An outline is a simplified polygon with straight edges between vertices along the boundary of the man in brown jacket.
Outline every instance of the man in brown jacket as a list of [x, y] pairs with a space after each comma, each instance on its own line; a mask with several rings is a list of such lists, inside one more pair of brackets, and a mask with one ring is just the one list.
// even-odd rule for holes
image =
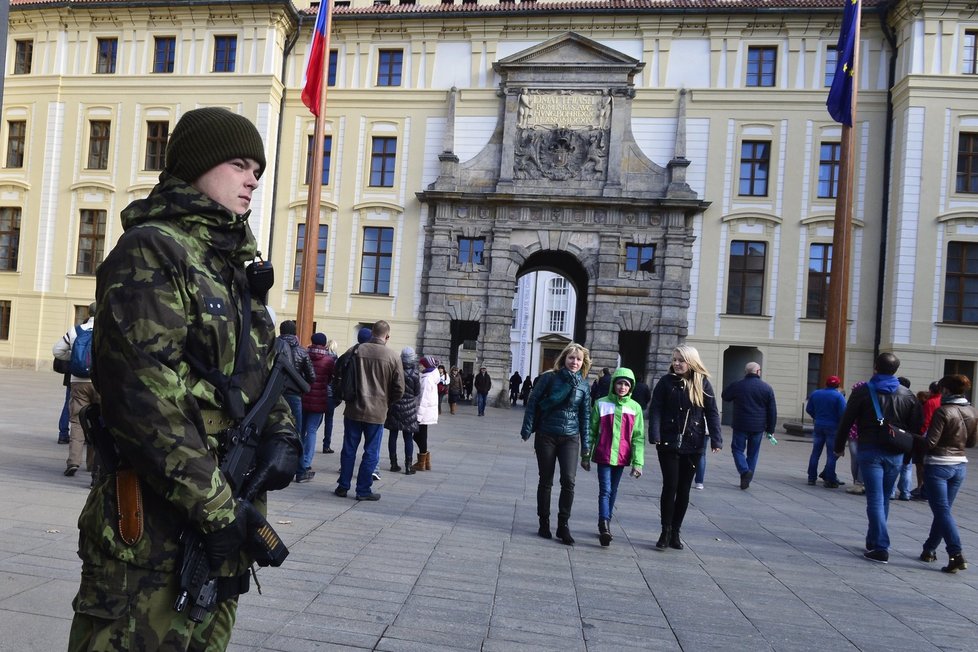
[[359, 345], [353, 355], [353, 363], [356, 371], [358, 396], [354, 401], [347, 401], [344, 414], [344, 439], [340, 457], [341, 467], [338, 485], [334, 492], [337, 496], [345, 497], [350, 489], [356, 455], [362, 438], [364, 442], [364, 450], [357, 475], [356, 492], [357, 500], [377, 501], [381, 494], [372, 492], [372, 474], [377, 465], [383, 436], [383, 425], [390, 405], [395, 402], [405, 393], [400, 356], [386, 347], [391, 326], [381, 319], [372, 326], [370, 340]]

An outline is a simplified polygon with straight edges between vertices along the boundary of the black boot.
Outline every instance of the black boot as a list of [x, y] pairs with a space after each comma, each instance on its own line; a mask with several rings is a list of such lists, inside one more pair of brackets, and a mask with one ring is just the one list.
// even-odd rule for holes
[[663, 527], [660, 536], [655, 545], [656, 548], [663, 550], [667, 547], [670, 539], [671, 533], [671, 527]]
[[538, 535], [543, 538], [548, 539], [552, 539], [552, 533], [550, 528], [550, 524], [549, 517], [539, 517], [539, 526]]
[[603, 519], [599, 519], [598, 523], [598, 527], [600, 543], [603, 547], [609, 546], [612, 539], [610, 532], [610, 524], [608, 520]]
[[968, 566], [966, 561], [960, 553], [955, 555], [951, 555], [947, 566], [941, 568], [941, 571], [948, 573], [955, 573], [959, 570], [966, 570]]
[[565, 545], [574, 545], [575, 541], [571, 535], [569, 529], [567, 521], [559, 521], [556, 533], [557, 538]]
[[670, 535], [669, 540], [669, 547], [674, 549], [681, 550], [684, 548], [683, 544], [680, 537], [680, 532], [679, 528], [673, 528]]
[[396, 457], [392, 457], [391, 460], [390, 472], [398, 472], [402, 470], [398, 463], [398, 461]]

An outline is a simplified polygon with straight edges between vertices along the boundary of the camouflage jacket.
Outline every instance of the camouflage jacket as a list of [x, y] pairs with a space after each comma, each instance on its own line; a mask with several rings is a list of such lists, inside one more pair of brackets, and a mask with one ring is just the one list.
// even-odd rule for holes
[[[230, 487], [218, 466], [218, 440], [206, 435], [201, 411], [222, 408], [215, 386], [199, 377], [187, 361], [188, 354], [229, 376], [233, 371], [240, 336], [242, 293], [247, 284], [244, 266], [256, 256], [256, 243], [247, 222], [248, 214], [234, 215], [187, 184], [173, 177], [163, 177], [147, 198], [131, 203], [122, 213], [123, 235], [98, 269], [96, 297], [99, 306], [93, 349], [93, 380], [101, 395], [102, 413], [122, 457], [136, 469], [143, 489], [144, 533], [136, 545], [128, 546], [117, 535], [116, 485], [111, 475], [96, 483], [79, 518], [81, 558], [94, 560], [106, 554], [140, 567], [168, 571], [176, 567], [179, 534], [188, 526], [210, 533], [231, 523], [235, 507]], [[238, 382], [245, 406], [260, 396], [273, 360], [274, 324], [261, 302], [251, 299], [250, 351]], [[261, 436], [290, 438], [289, 444], [299, 446], [288, 405], [280, 398]], [[237, 574], [244, 569], [227, 563], [220, 574]]]

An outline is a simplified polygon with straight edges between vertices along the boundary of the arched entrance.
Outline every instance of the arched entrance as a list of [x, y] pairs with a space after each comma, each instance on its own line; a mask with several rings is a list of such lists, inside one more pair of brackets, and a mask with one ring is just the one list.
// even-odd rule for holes
[[513, 296], [517, 278], [533, 270], [551, 270], [567, 279], [577, 292], [573, 338], [591, 349], [593, 368], [614, 367], [620, 359], [648, 380], [667, 369], [672, 349], [686, 337], [693, 218], [707, 207], [685, 182], [685, 94], [677, 95], [674, 134], [675, 156], [663, 166], [651, 161], [636, 144], [631, 131], [632, 80], [645, 65], [631, 57], [571, 32], [493, 63], [501, 81], [502, 112], [497, 127], [483, 151], [464, 163], [453, 153], [457, 92], [449, 91], [447, 124], [437, 180], [416, 196], [426, 205], [425, 260], [419, 315], [421, 350], [447, 355], [459, 345], [462, 331], [478, 334], [473, 355], [479, 366], [486, 366], [497, 388], [504, 389], [512, 368]]
[[[743, 378], [745, 374], [745, 368], [748, 362], [755, 362], [761, 365], [763, 375], [763, 355], [757, 347], [749, 346], [730, 346], [723, 352], [723, 373], [721, 385], [716, 391], [721, 391], [730, 384]], [[732, 424], [732, 402], [722, 402], [721, 424], [726, 425]]]

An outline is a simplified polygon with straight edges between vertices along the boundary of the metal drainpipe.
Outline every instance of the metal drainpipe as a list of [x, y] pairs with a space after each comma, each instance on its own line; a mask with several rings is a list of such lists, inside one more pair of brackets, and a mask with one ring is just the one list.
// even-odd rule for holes
[[[287, 40], [283, 53], [283, 59], [281, 73], [281, 79], [283, 86], [283, 90], [280, 107], [277, 130], [277, 137], [275, 157], [275, 170], [274, 170], [271, 196], [272, 208], [270, 219], [268, 246], [264, 258], [270, 262], [275, 230], [276, 203], [278, 192], [278, 174], [280, 167], [280, 155], [282, 144], [282, 135], [284, 127], [284, 114], [287, 94], [286, 73], [289, 55], [297, 42], [302, 29], [305, 16], [301, 12], [298, 16], [298, 23], [294, 34]], [[284, 279], [288, 277], [282, 272], [280, 278]]]
[[881, 232], [879, 253], [873, 360], [878, 356], [881, 343], [885, 276], [891, 177], [891, 164], [893, 145], [893, 108], [892, 91], [895, 81], [895, 73], [898, 49], [895, 36], [886, 22], [892, 2], [879, 6], [878, 15], [882, 32], [891, 50], [888, 62], [888, 80], [883, 171], [883, 198], [881, 216]]

